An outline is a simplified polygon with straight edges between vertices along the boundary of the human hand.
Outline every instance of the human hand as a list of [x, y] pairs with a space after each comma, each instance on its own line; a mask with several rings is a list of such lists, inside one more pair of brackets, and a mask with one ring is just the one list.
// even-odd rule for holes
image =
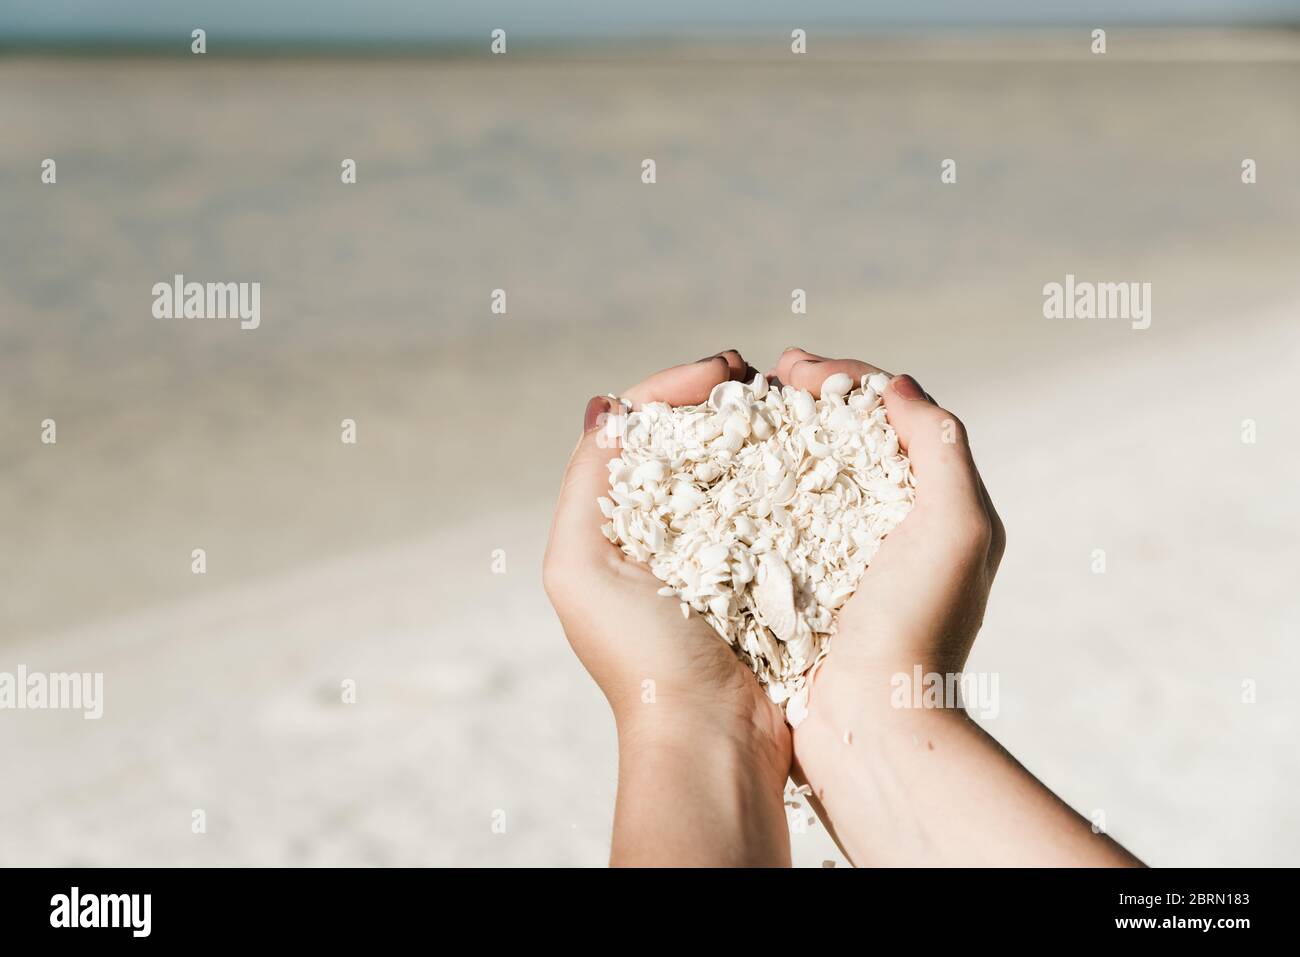
[[[955, 416], [938, 406], [909, 376], [894, 377], [883, 396], [889, 421], [910, 460], [916, 487], [915, 506], [883, 541], [852, 597], [841, 607], [828, 654], [811, 678], [807, 717], [794, 732], [795, 777], [811, 785], [810, 801], [851, 861], [876, 864], [1132, 866], [1141, 862], [1071, 809], [1004, 750], [959, 707], [901, 708], [891, 694], [896, 675], [959, 675], [981, 624], [989, 592], [1005, 547], [1005, 532], [972, 459], [965, 428]], [[842, 371], [855, 380], [881, 370], [857, 360], [827, 360], [799, 350], [786, 350], [773, 373], [784, 383], [816, 393], [827, 377]]]
[[[924, 673], [957, 673], [962, 669], [983, 619], [986, 602], [1005, 547], [1005, 531], [973, 462], [965, 428], [955, 415], [938, 406], [910, 376], [893, 377], [883, 397], [888, 419], [910, 461], [916, 485], [915, 505], [901, 524], [885, 538], [854, 593], [838, 612], [838, 627], [828, 655], [816, 673], [809, 711], [846, 727], [863, 705], [888, 707], [891, 676], [921, 666]], [[819, 394], [821, 383], [832, 374], [845, 372], [853, 379], [883, 371], [862, 361], [825, 359], [798, 349], [788, 349], [771, 373], [785, 384]]]
[[[545, 587], [573, 649], [608, 699], [618, 728], [621, 774], [613, 856], [615, 863], [789, 863], [789, 841], [781, 795], [792, 760], [791, 735], [780, 710], [708, 622], [695, 613], [683, 619], [679, 604], [657, 594], [662, 584], [645, 565], [628, 557], [601, 534], [597, 498], [608, 493], [608, 461], [619, 453], [604, 426], [622, 411], [617, 404], [598, 396], [588, 403], [583, 433], [564, 476], [543, 567]], [[682, 405], [703, 403], [718, 382], [749, 377], [752, 371], [738, 352], [731, 351], [657, 373], [623, 394], [636, 407], [651, 401]], [[757, 829], [725, 841], [731, 829]]]

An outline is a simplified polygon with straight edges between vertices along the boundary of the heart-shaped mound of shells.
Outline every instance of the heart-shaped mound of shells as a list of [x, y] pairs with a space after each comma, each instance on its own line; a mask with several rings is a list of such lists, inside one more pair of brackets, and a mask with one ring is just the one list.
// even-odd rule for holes
[[772, 386], [760, 374], [751, 383], [728, 381], [714, 387], [705, 405], [675, 407], [652, 402], [608, 425], [607, 438], [622, 441], [621, 454], [610, 461], [610, 492], [598, 502], [607, 521], [601, 531], [628, 555], [646, 564], [664, 585], [659, 594], [679, 599], [683, 614], [700, 613], [727, 642], [796, 726], [806, 712], [808, 675], [827, 653], [837, 611], [852, 594], [884, 537], [904, 519], [915, 498], [911, 468], [888, 421], [881, 397], [890, 380], [885, 374], [864, 375], [858, 384], [841, 372], [826, 379], [816, 400], [808, 391]]

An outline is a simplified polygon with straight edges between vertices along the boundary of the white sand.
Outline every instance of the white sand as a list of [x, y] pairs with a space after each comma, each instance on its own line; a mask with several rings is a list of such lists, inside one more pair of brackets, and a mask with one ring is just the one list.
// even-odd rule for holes
[[[540, 502], [472, 517], [427, 543], [320, 565], [256, 585], [217, 590], [149, 613], [6, 648], [4, 659], [36, 669], [105, 671], [106, 715], [98, 724], [67, 713], [13, 712], [0, 720], [0, 747], [14, 773], [0, 795], [0, 819], [23, 824], [0, 831], [0, 859], [10, 863], [601, 864], [606, 853], [616, 765], [612, 729], [603, 702], [568, 650], [535, 574], [549, 515]], [[1300, 341], [1292, 320], [1256, 325], [1225, 354], [1211, 334], [1150, 364], [1125, 362], [1015, 379], [1003, 396], [969, 397], [971, 423], [987, 482], [1005, 517], [1012, 542], [971, 668], [999, 672], [1001, 714], [987, 725], [1020, 759], [1085, 814], [1104, 808], [1109, 829], [1141, 857], [1158, 864], [1286, 864], [1300, 853], [1293, 798], [1300, 716], [1290, 678], [1300, 669], [1293, 570], [1300, 565], [1300, 513], [1292, 488], [1300, 456], [1280, 432], [1293, 420], [1286, 377]], [[795, 840], [799, 864], [837, 856], [819, 826]], [[1260, 420], [1259, 444], [1239, 443], [1238, 421], [1249, 414]], [[1258, 704], [1241, 704], [1241, 679], [1258, 681]], [[208, 834], [189, 833], [193, 808], [208, 812]], [[1107, 549], [1107, 574], [1090, 572], [1092, 548]], [[357, 704], [340, 703], [342, 679], [358, 682]], [[507, 551], [506, 575], [490, 573], [494, 548]], [[495, 810], [506, 811], [506, 834], [490, 830]], [[460, 575], [439, 573], [463, 557]]]
[[[1103, 809], [1111, 832], [1152, 864], [1293, 864], [1300, 860], [1296, 694], [1300, 512], [1294, 371], [1300, 352], [1295, 261], [1300, 184], [1280, 171], [1300, 147], [1288, 97], [1300, 73], [1295, 63], [1001, 64], [835, 62], [806, 70], [649, 58], [626, 63], [349, 63], [344, 86], [338, 63], [212, 64], [0, 60], [6, 168], [60, 156], [56, 193], [21, 178], [0, 189], [0, 219], [26, 225], [0, 235], [1, 444], [0, 669], [104, 671], [106, 717], [95, 723], [70, 713], [0, 712], [0, 862], [12, 864], [602, 864], [607, 851], [615, 767], [613, 731], [602, 699], [569, 651], [540, 588], [538, 568], [556, 482], [587, 398], [666, 364], [736, 345], [761, 362], [793, 342], [911, 372], [970, 425], [982, 471], [1009, 528], [1010, 546], [971, 667], [1000, 674], [999, 739], [1081, 812]], [[263, 328], [252, 334], [150, 323], [148, 286], [178, 269], [205, 279], [265, 279]], [[1064, 275], [1155, 283], [1152, 329], [1042, 320], [1040, 288]], [[819, 826], [795, 841], [799, 864], [837, 857]], [[338, 157], [363, 152], [356, 193], [336, 193]], [[663, 157], [656, 194], [626, 178], [649, 153]], [[937, 193], [937, 160], [961, 156], [959, 186]], [[1260, 185], [1235, 183], [1239, 155], [1261, 156]], [[509, 320], [487, 315], [487, 289], [510, 288]], [[788, 315], [789, 288], [810, 289], [810, 315]], [[59, 417], [59, 445], [39, 447], [37, 422]], [[357, 448], [337, 441], [344, 415], [361, 423]], [[191, 548], [209, 549], [209, 575], [189, 574]], [[45, 83], [41, 109], [11, 91]], [[1239, 442], [1245, 417], [1258, 420], [1258, 444]], [[207, 811], [208, 833], [190, 833], [192, 809]], [[490, 573], [494, 548], [506, 549], [508, 574]], [[345, 678], [358, 682], [358, 704], [340, 703]], [[1090, 573], [1094, 548], [1106, 549], [1107, 574]], [[1258, 682], [1258, 704], [1240, 702], [1245, 678]]]

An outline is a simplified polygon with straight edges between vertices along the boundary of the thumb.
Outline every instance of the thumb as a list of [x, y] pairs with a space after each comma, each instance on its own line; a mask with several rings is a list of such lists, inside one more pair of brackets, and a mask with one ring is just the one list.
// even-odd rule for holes
[[[601, 531], [601, 514], [597, 501], [609, 491], [608, 462], [620, 452], [629, 409], [617, 400], [596, 396], [588, 402], [583, 424], [584, 432], [565, 472], [547, 551], [547, 564], [607, 558], [620, 554]], [[624, 399], [637, 405], [656, 402], [678, 406], [704, 402], [715, 385], [746, 373], [747, 365], [736, 351], [728, 350], [723, 353], [659, 372], [626, 391]]]
[[904, 661], [934, 661], [940, 671], [959, 671], [980, 624], [988, 589], [1000, 552], [1000, 524], [984, 491], [970, 452], [966, 430], [956, 416], [935, 404], [912, 377], [893, 377], [883, 396], [888, 419], [911, 463], [916, 492], [913, 509], [883, 541], [857, 592], [840, 611], [844, 631], [882, 636], [882, 640], [859, 647], [859, 653]]
[[584, 419], [584, 431], [564, 473], [548, 546], [548, 560], [558, 554], [571, 561], [591, 558], [608, 553], [612, 546], [600, 530], [601, 520], [597, 499], [609, 490], [607, 463], [618, 453], [618, 435], [624, 411], [618, 402], [597, 395], [588, 401]]
[[966, 429], [956, 416], [937, 405], [910, 375], [893, 377], [883, 397], [889, 421], [898, 436], [900, 448], [909, 456], [916, 485], [916, 503], [913, 509], [923, 521], [939, 520], [956, 530], [977, 531], [989, 522], [982, 485], [970, 451]]

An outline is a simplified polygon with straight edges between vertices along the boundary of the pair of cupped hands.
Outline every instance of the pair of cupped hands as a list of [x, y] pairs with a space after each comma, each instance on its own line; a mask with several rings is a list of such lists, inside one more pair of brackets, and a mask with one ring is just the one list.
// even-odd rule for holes
[[[779, 797], [789, 776], [811, 785], [813, 801], [826, 818], [819, 775], [833, 764], [837, 751], [891, 723], [890, 678], [899, 672], [960, 672], [982, 621], [986, 600], [1004, 548], [1004, 530], [978, 474], [960, 420], [937, 404], [910, 375], [893, 376], [883, 396], [888, 418], [911, 462], [916, 488], [915, 505], [902, 524], [885, 539], [853, 595], [838, 612], [838, 629], [811, 686], [807, 718], [793, 730], [750, 672], [701, 615], [682, 616], [678, 604], [657, 594], [661, 584], [646, 566], [625, 555], [602, 535], [597, 499], [608, 492], [608, 462], [620, 450], [603, 436], [606, 417], [621, 412], [617, 402], [599, 396], [589, 401], [579, 441], [564, 476], [544, 564], [544, 583], [573, 649], [608, 698], [618, 727], [621, 762], [620, 805], [638, 760], [644, 759], [661, 774], [683, 774], [698, 763], [709, 786], [743, 790], [735, 814], [772, 792]], [[635, 408], [652, 401], [677, 406], [703, 403], [717, 383], [752, 379], [758, 372], [734, 349], [658, 372], [621, 394]], [[816, 396], [828, 376], [846, 372], [853, 381], [884, 370], [855, 359], [830, 359], [790, 347], [766, 375], [771, 383], [806, 390]], [[645, 861], [647, 835], [621, 834], [616, 823], [613, 857], [631, 862]], [[689, 863], [699, 850], [685, 837], [675, 852]], [[726, 862], [756, 862], [741, 847]]]

